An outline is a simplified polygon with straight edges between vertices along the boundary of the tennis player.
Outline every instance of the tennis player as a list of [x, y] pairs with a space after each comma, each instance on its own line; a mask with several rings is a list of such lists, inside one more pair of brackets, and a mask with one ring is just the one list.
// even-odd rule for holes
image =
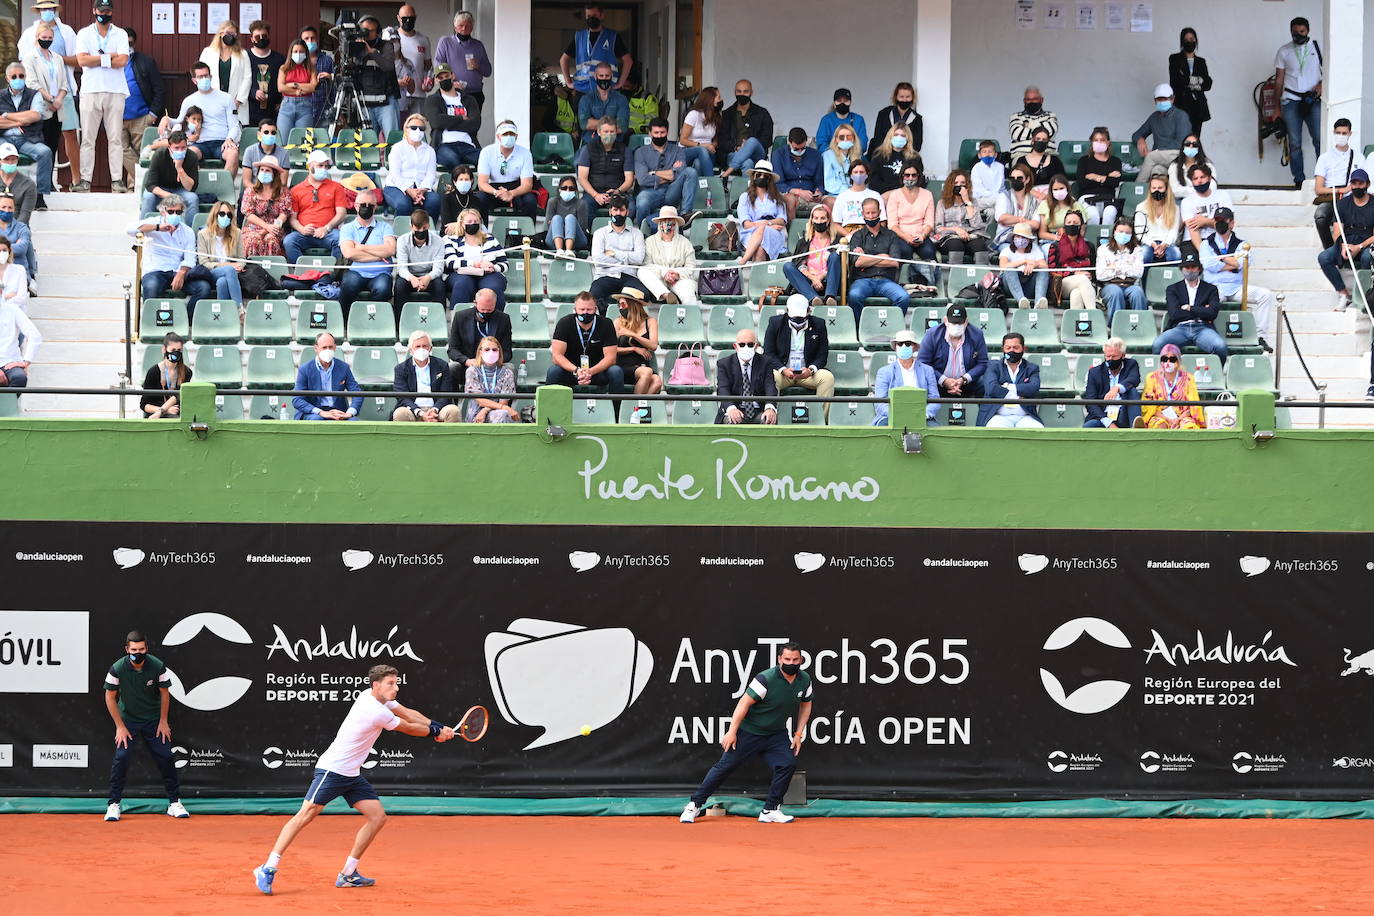
[[316, 817], [331, 800], [341, 797], [367, 819], [358, 832], [343, 869], [336, 878], [335, 887], [368, 887], [377, 882], [358, 873], [359, 860], [386, 821], [386, 814], [375, 790], [360, 773], [360, 768], [383, 730], [394, 730], [416, 737], [432, 737], [440, 743], [452, 740], [455, 731], [397, 703], [398, 670], [388, 665], [375, 665], [368, 672], [370, 689], [360, 694], [342, 723], [334, 740], [318, 760], [312, 780], [301, 808], [284, 826], [266, 863], [253, 870], [256, 886], [262, 893], [270, 895], [281, 857], [300, 831]]

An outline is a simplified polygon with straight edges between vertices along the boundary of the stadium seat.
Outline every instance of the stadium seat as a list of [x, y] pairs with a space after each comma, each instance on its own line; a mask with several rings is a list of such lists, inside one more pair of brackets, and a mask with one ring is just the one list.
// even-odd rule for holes
[[740, 199], [748, 188], [748, 177], [742, 174], [737, 174], [732, 176], [725, 182], [726, 186], [727, 210], [735, 211]]
[[[302, 271], [314, 269], [323, 269], [337, 266], [338, 263], [334, 255], [308, 254], [300, 256], [295, 265], [296, 271]], [[339, 272], [333, 272], [334, 279], [338, 280]]]
[[311, 300], [300, 304], [297, 319], [296, 342], [312, 348], [319, 334], [326, 332], [332, 334], [337, 342], [342, 342], [345, 338], [345, 325], [341, 304], [332, 300]]
[[[508, 245], [506, 238], [509, 233], [513, 232], [521, 238], [533, 237], [535, 233], [535, 223], [533, 218], [526, 216], [494, 216], [489, 219], [491, 234], [504, 246]], [[512, 252], [507, 256], [512, 259], [522, 256]]]
[[1159, 368], [1158, 359], [1158, 355], [1153, 353], [1134, 354], [1132, 358], [1136, 359], [1140, 368], [1142, 387], [1148, 374]]
[[190, 336], [190, 327], [185, 300], [165, 298], [151, 298], [143, 300], [140, 322], [140, 339], [150, 342], [155, 340], [159, 341], [167, 332], [175, 332], [184, 339]]
[[1054, 312], [1049, 309], [1014, 309], [1011, 313], [1012, 320], [1010, 330], [1021, 333], [1025, 340], [1026, 349], [1032, 351], [1057, 351], [1062, 347], [1056, 327]]
[[375, 130], [365, 129], [358, 131], [346, 128], [338, 131], [334, 141], [343, 144], [355, 143], [372, 145], [359, 149], [342, 146], [332, 151], [333, 159], [341, 168], [366, 171], [375, 171], [381, 168], [383, 157], [383, 150], [376, 146], [379, 138]]
[[1258, 342], [1257, 328], [1253, 311], [1228, 310], [1219, 314], [1215, 324], [1216, 330], [1222, 334], [1231, 355], [1262, 352]]
[[862, 310], [858, 326], [858, 335], [861, 345], [867, 349], [885, 349], [890, 346], [892, 338], [897, 332], [906, 328], [906, 318], [898, 308], [891, 306], [866, 306]]
[[507, 313], [512, 321], [512, 342], [514, 347], [545, 347], [549, 344], [551, 335], [545, 306], [541, 303], [508, 304]]
[[1040, 405], [1037, 411], [1041, 421], [1046, 428], [1081, 428], [1085, 420], [1085, 407], [1078, 405], [1056, 404], [1058, 405]]
[[570, 171], [574, 165], [575, 157], [573, 138], [569, 133], [560, 131], [556, 132], [539, 132], [534, 135], [531, 152], [537, 171]]
[[1168, 286], [1178, 282], [1182, 279], [1181, 269], [1176, 266], [1165, 266], [1163, 267], [1147, 267], [1145, 274], [1145, 290], [1147, 298], [1151, 306], [1158, 309], [1162, 309], [1166, 301], [1166, 290]]
[[1078, 160], [1091, 151], [1090, 143], [1086, 140], [1063, 140], [1058, 143], [1058, 155], [1063, 163], [1066, 175], [1072, 179], [1076, 172]]
[[195, 381], [212, 383], [218, 388], [233, 389], [243, 387], [243, 373], [241, 357], [237, 348], [233, 346], [204, 346], [198, 348], [195, 354], [192, 367]]
[[1123, 162], [1123, 174], [1129, 173], [1133, 174], [1137, 172], [1143, 161], [1135, 144], [1129, 140], [1116, 140], [1110, 142], [1109, 150]]
[[1226, 365], [1225, 379], [1227, 389], [1236, 392], [1249, 389], [1275, 390], [1274, 368], [1269, 355], [1261, 353], [1256, 355], [1245, 355], [1231, 356]]
[[785, 289], [789, 286], [789, 282], [783, 272], [781, 264], [775, 263], [755, 266], [748, 269], [745, 293], [749, 301], [758, 304], [767, 287], [781, 287]]
[[536, 174], [535, 177], [538, 185], [546, 190], [551, 197], [556, 197], [558, 190], [558, 184], [565, 177], [569, 177], [567, 172], [550, 173]]
[[942, 195], [944, 180], [935, 178], [927, 178], [925, 189], [931, 193], [933, 199], [938, 201]]
[[714, 423], [718, 402], [690, 401], [671, 401], [670, 422], [674, 425], [701, 425]]
[[659, 341], [661, 346], [669, 347], [706, 342], [706, 335], [704, 331], [702, 313], [700, 304], [664, 305], [660, 310], [658, 318], [659, 326]]
[[[0, 418], [13, 418], [22, 416], [22, 411], [19, 398], [19, 394], [6, 392], [0, 392]], [[22, 391], [22, 389], [13, 389], [16, 392]]]
[[592, 272], [590, 264], [584, 261], [568, 259], [558, 259], [546, 262], [546, 282], [548, 298], [555, 302], [572, 302], [578, 293], [589, 289], [592, 279]]
[[1119, 187], [1119, 192], [1124, 204], [1123, 214], [1133, 218], [1137, 207], [1146, 197], [1148, 193], [1148, 181], [1138, 181], [1134, 182], [1123, 182]]
[[374, 396], [364, 396], [358, 415], [359, 421], [386, 422], [390, 421], [398, 401], [392, 398]]
[[350, 307], [348, 317], [346, 335], [349, 343], [355, 346], [376, 345], [394, 345], [397, 341], [396, 318], [390, 302], [355, 301]]
[[215, 419], [221, 421], [239, 420], [244, 419], [244, 412], [243, 397], [233, 396], [215, 395]]
[[988, 138], [966, 138], [961, 141], [958, 158], [958, 168], [969, 172], [977, 161], [978, 147], [983, 139], [992, 139], [1000, 155], [1000, 145], [996, 139]]
[[[720, 294], [698, 294], [704, 305], [744, 305], [749, 301], [746, 295]], [[742, 293], [747, 292], [745, 285], [746, 279], [740, 268], [722, 265], [717, 269], [726, 273], [733, 273], [740, 278], [740, 288]]]
[[294, 418], [294, 408], [291, 403], [292, 397], [286, 394], [278, 395], [256, 395], [251, 398], [247, 414], [245, 418], [253, 420], [270, 419], [281, 419], [281, 409], [284, 404], [287, 412], [286, 419]]
[[696, 203], [704, 212], [712, 214], [724, 214], [730, 209], [725, 186], [721, 178], [714, 176], [698, 177], [698, 191], [696, 197]]
[[[202, 196], [213, 194], [217, 200], [237, 204], [238, 196], [234, 183], [233, 176], [225, 169], [203, 169], [199, 171], [195, 192]], [[202, 200], [202, 206], [208, 207]]]
[[148, 147], [158, 139], [158, 130], [156, 126], [149, 126], [144, 128], [141, 139], [138, 165], [146, 170], [150, 165], [153, 151]]
[[1182, 356], [1181, 367], [1190, 372], [1200, 393], [1218, 392], [1225, 389], [1225, 379], [1222, 363], [1219, 357], [1213, 354], [1189, 353]]
[[867, 395], [870, 389], [862, 357], [857, 351], [836, 350], [829, 353], [827, 368], [835, 375], [835, 394], [840, 395]]
[[579, 424], [613, 424], [617, 422], [613, 402], [609, 400], [595, 399], [575, 398], [573, 402], [572, 414], [573, 422]]
[[944, 270], [948, 299], [965, 298], [965, 305], [969, 299], [960, 296], [961, 291], [966, 287], [978, 284], [984, 275], [997, 269], [987, 265], [973, 265], [966, 264], [946, 266]]
[[[824, 405], [818, 403], [814, 404], [803, 402], [789, 402], [777, 404], [777, 415], [778, 425], [789, 426], [793, 425], [806, 426], [825, 426], [825, 420]], [[800, 387], [793, 387], [782, 393], [790, 395], [805, 395], [811, 393]]]
[[1040, 368], [1041, 384], [1041, 391], [1065, 392], [1076, 393], [1072, 386], [1072, 379], [1070, 375], [1067, 357], [1061, 353], [1032, 353], [1028, 358], [1036, 362]]
[[251, 300], [247, 303], [244, 324], [243, 338], [248, 344], [287, 345], [293, 337], [290, 307], [279, 300], [260, 300]]
[[[745, 329], [754, 330], [753, 311], [746, 306], [718, 305], [710, 307], [707, 323], [707, 341], [711, 347], [718, 349], [728, 349], [733, 345], [737, 332]], [[661, 312], [670, 312], [674, 306], [664, 306]], [[662, 334], [663, 318], [661, 313], [660, 318], [660, 335]]]
[[256, 346], [249, 349], [246, 377], [246, 388], [291, 390], [294, 386], [296, 375], [296, 367], [291, 348], [284, 346]]
[[197, 233], [207, 225], [209, 216], [208, 212], [198, 212], [194, 214], [191, 223], [191, 228]]
[[[313, 147], [330, 142], [324, 128], [293, 127], [287, 138], [287, 144], [289, 148], [289, 164], [291, 168], [301, 169], [305, 168], [309, 153]], [[326, 151], [331, 153], [331, 160], [336, 160], [333, 151]]]
[[977, 406], [955, 402], [951, 403], [940, 404], [934, 423], [935, 425], [945, 427], [976, 427]]
[[398, 330], [398, 339], [400, 343], [407, 344], [411, 333], [418, 330], [426, 332], [429, 336], [434, 349], [442, 351], [448, 344], [448, 329], [445, 322], [444, 307], [438, 303], [422, 301], [407, 302], [403, 307]]
[[1087, 375], [1090, 370], [1103, 362], [1102, 354], [1095, 355], [1083, 354], [1078, 357], [1074, 372], [1074, 390], [1079, 393], [1083, 392], [1086, 388]]
[[144, 346], [140, 364], [141, 368], [140, 375], [135, 381], [140, 382], [147, 374], [150, 369], [160, 361], [162, 354], [162, 348], [160, 343]]
[[590, 245], [590, 237], [598, 230], [611, 224], [609, 216], [598, 216], [593, 219], [590, 230], [589, 237], [589, 247]]
[[1112, 227], [1101, 224], [1088, 224], [1084, 226], [1084, 237], [1088, 244], [1094, 248], [1099, 247], [1104, 244]]
[[736, 258], [736, 253], [710, 250], [707, 246], [709, 234], [713, 225], [723, 224], [724, 219], [710, 219], [703, 217], [692, 222], [687, 231], [688, 238], [696, 250], [698, 259], [703, 260], [730, 260]]
[[[517, 389], [522, 392], [529, 392], [544, 384], [548, 368], [553, 365], [551, 351], [546, 347], [535, 349], [522, 348], [514, 350], [512, 363], [517, 379]], [[522, 365], [526, 376], [522, 383], [519, 378]]]
[[947, 312], [947, 306], [932, 306], [923, 305], [910, 308], [908, 315], [912, 329], [918, 336], [922, 336], [929, 330], [942, 322]]
[[976, 306], [970, 306], [967, 311], [969, 324], [983, 332], [989, 348], [1000, 347], [1000, 343], [1003, 337], [1007, 332], [1007, 327], [1005, 315], [1000, 309], [984, 308]]
[[[820, 318], [826, 323], [828, 346], [832, 349], [857, 350], [859, 346], [855, 321], [852, 309], [845, 306], [821, 306], [813, 309], [812, 315]], [[763, 325], [766, 329], [766, 321]]]
[[[283, 275], [293, 272], [293, 269], [284, 256], [254, 256], [251, 261], [262, 266], [274, 280], [280, 280]], [[284, 298], [286, 291], [273, 290], [274, 297], [278, 294]]]
[[397, 354], [392, 346], [362, 346], [355, 350], [350, 364], [355, 378], [364, 389], [392, 389], [394, 382], [394, 371], [398, 361]]
[[1063, 314], [1062, 331], [1062, 343], [1071, 352], [1091, 353], [1099, 352], [1107, 337], [1107, 327], [1104, 313], [1097, 309], [1066, 309]]
[[809, 220], [805, 218], [798, 217], [791, 220], [788, 229], [788, 235], [786, 245], [786, 251], [790, 253], [794, 250], [796, 246], [803, 236]]
[[[715, 394], [714, 376], [715, 372], [715, 361], [700, 350], [692, 351], [684, 347], [665, 354], [663, 377], [665, 381], [665, 393], [696, 393]], [[678, 358], [687, 356], [692, 352], [696, 352], [702, 356], [707, 384], [703, 386], [693, 386], [675, 385], [668, 382], [671, 377], [673, 369]], [[710, 413], [714, 417], [714, 406]]]
[[1158, 317], [1152, 310], [1119, 309], [1113, 318], [1110, 329], [1110, 336], [1120, 337], [1125, 341], [1127, 350], [1132, 352], [1151, 350], [1158, 333]]
[[191, 340], [198, 345], [207, 344], [232, 344], [241, 340], [241, 329], [237, 305], [232, 300], [208, 299], [199, 303], [192, 321]]
[[875, 405], [867, 402], [837, 402], [831, 404], [827, 425], [835, 427], [867, 427], [873, 424], [875, 409]]
[[529, 277], [529, 297], [536, 304], [542, 303], [544, 294], [544, 282], [541, 261], [536, 256], [530, 259], [528, 273], [524, 257], [508, 258], [506, 276], [507, 280], [506, 295], [508, 308], [515, 302], [524, 302], [526, 298], [526, 278]]
[[626, 143], [626, 149], [628, 154], [632, 155], [636, 149], [649, 145], [650, 139], [647, 134], [639, 133], [629, 134]]

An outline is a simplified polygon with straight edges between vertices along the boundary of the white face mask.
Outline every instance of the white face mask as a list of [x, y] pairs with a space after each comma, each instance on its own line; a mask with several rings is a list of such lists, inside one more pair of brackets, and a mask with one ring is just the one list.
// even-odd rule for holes
[[1351, 138], [1351, 134], [1333, 133], [1333, 144], [1338, 147], [1343, 148], [1347, 148]]
[[414, 350], [412, 355], [415, 362], [422, 364], [429, 360], [431, 352], [431, 348], [421, 347]]
[[1104, 141], [1095, 141], [1092, 145], [1094, 153], [1106, 153], [1108, 148], [1108, 143]]
[[961, 338], [964, 334], [964, 323], [947, 323], [947, 336], [954, 338]]
[[492, 350], [488, 350], [481, 353], [482, 360], [485, 365], [496, 365], [500, 355], [498, 352]]
[[747, 364], [752, 361], [756, 351], [756, 347], [750, 346], [735, 349], [739, 359], [743, 363]]
[[423, 127], [416, 126], [412, 126], [407, 129], [408, 136], [411, 140], [420, 141], [424, 139], [424, 131]]
[[1057, 188], [1052, 191], [1053, 198], [1058, 201], [1062, 201], [1066, 199], [1068, 195], [1068, 190], [1064, 188]]
[[8, 251], [0, 250], [0, 266], [8, 263], [10, 256], [10, 252]]
[[317, 351], [317, 357], [319, 362], [323, 365], [327, 366], [331, 364], [335, 355], [335, 351], [332, 347], [327, 349], [322, 349]]

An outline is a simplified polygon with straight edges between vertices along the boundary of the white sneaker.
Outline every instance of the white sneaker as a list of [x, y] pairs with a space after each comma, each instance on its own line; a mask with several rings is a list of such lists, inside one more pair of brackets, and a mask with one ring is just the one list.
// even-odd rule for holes
[[1352, 297], [1348, 291], [1337, 293], [1337, 302], [1334, 307], [1334, 311], [1341, 312], [1346, 310], [1352, 305]]
[[759, 814], [758, 821], [761, 823], [788, 823], [794, 820], [794, 817], [783, 813], [780, 807], [773, 809], [765, 809]]
[[189, 818], [189, 814], [180, 801], [169, 803], [166, 813], [169, 816], [176, 818]]
[[689, 800], [684, 808], [680, 817], [680, 822], [689, 824], [694, 822], [696, 817], [702, 810]]
[[115, 822], [120, 820], [121, 816], [121, 807], [119, 803], [110, 803], [107, 808], [104, 819], [107, 822]]

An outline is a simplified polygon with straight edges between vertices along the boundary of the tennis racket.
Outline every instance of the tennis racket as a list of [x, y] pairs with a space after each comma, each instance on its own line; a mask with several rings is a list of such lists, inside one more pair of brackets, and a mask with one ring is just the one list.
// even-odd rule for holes
[[468, 709], [459, 723], [453, 727], [455, 733], [464, 740], [470, 742], [477, 742], [486, 734], [489, 722], [489, 714], [487, 709], [480, 705], [474, 705]]

